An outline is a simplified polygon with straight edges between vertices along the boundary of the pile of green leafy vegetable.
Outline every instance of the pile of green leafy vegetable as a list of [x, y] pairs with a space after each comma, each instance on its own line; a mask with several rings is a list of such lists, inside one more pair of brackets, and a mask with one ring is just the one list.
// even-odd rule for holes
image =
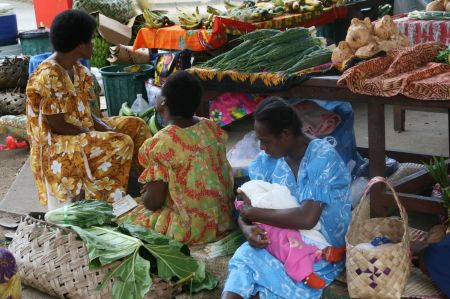
[[89, 227], [93, 225], [106, 225], [111, 224], [114, 217], [112, 205], [102, 201], [92, 200], [84, 200], [49, 211], [45, 215], [45, 220], [50, 223], [54, 224], [67, 225], [69, 224], [81, 227]]
[[[99, 214], [99, 210], [92, 209], [93, 203], [89, 201], [82, 201], [62, 208], [65, 213], [57, 213], [46, 215], [46, 219], [53, 219], [54, 223], [70, 228], [75, 231], [84, 242], [87, 247], [91, 270], [120, 260], [120, 264], [107, 274], [99, 288], [103, 288], [106, 282], [112, 278], [115, 278], [113, 285], [112, 294], [112, 299], [142, 299], [152, 286], [151, 272], [163, 279], [176, 281], [181, 284], [186, 283], [192, 293], [204, 290], [211, 290], [216, 287], [218, 280], [205, 271], [205, 263], [196, 260], [189, 255], [189, 249], [181, 243], [163, 235], [141, 227], [125, 224], [117, 225], [111, 222], [109, 217], [104, 216], [109, 213]], [[102, 211], [106, 212], [109, 208], [104, 206]], [[102, 226], [103, 222], [110, 224]], [[105, 202], [101, 204], [111, 206]], [[66, 215], [70, 210], [70, 216]]]
[[450, 64], [450, 47], [438, 53], [435, 60], [436, 62], [440, 62]]

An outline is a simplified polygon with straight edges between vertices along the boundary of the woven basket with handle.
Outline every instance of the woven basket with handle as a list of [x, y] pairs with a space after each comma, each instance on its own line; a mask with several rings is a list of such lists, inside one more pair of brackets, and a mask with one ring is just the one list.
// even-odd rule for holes
[[[9, 249], [14, 255], [17, 263], [21, 279], [23, 283], [58, 298], [77, 298], [84, 299], [91, 298], [100, 299], [112, 297], [112, 285], [114, 280], [110, 280], [101, 291], [97, 290], [105, 275], [119, 263], [117, 262], [98, 269], [89, 270], [89, 258], [84, 242], [80, 240], [74, 231], [50, 225], [43, 221], [28, 217], [20, 223]], [[181, 287], [171, 282], [167, 282], [153, 276], [153, 284], [145, 299], [164, 299], [172, 298], [181, 291]]]
[[[346, 246], [347, 250], [346, 267], [347, 280], [350, 297], [355, 298], [381, 298], [385, 299], [400, 298], [405, 288], [410, 272], [408, 218], [405, 210], [399, 201], [395, 191], [392, 186], [385, 178], [379, 177], [375, 177], [368, 184], [360, 203], [353, 212], [353, 217], [346, 236]], [[401, 219], [387, 218], [370, 218], [370, 201], [368, 195], [370, 188], [375, 184], [380, 182], [386, 184], [391, 190], [400, 211]], [[372, 249], [366, 249], [356, 245], [363, 243], [370, 243], [374, 238], [382, 236], [390, 239], [392, 243], [388, 245], [377, 246]]]

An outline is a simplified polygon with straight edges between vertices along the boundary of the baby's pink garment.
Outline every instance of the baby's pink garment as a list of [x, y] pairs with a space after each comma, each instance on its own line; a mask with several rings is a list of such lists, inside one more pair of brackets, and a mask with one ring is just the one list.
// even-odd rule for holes
[[305, 244], [302, 239], [300, 232], [297, 230], [292, 229], [280, 228], [264, 224], [259, 224], [257, 225], [267, 231], [267, 236], [271, 242], [265, 249], [284, 264], [287, 273], [294, 281], [298, 282], [303, 280], [313, 272], [313, 264], [321, 259], [321, 252], [317, 247]]
[[[300, 232], [298, 230], [274, 227], [269, 225], [257, 223], [259, 224], [256, 224], [267, 232], [266, 237], [270, 239], [270, 244], [265, 249], [271, 254], [284, 264], [287, 273], [294, 281], [299, 282], [303, 280], [313, 272], [313, 264], [321, 259], [321, 252], [317, 247], [305, 244], [302, 239]], [[235, 201], [236, 209], [243, 205], [243, 201]]]

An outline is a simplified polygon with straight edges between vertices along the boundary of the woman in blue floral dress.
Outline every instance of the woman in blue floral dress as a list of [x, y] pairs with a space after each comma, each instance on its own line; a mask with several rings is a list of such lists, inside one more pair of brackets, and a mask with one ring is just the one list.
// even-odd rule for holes
[[[280, 98], [273, 97], [265, 100], [255, 110], [255, 129], [262, 151], [251, 164], [249, 173], [252, 180], [261, 180], [286, 186], [301, 205], [297, 208], [278, 210], [264, 209], [246, 206], [240, 209], [239, 225], [248, 241], [239, 248], [230, 261], [228, 276], [221, 299], [244, 298], [320, 298], [323, 290], [310, 288], [301, 282], [296, 283], [287, 275], [283, 264], [263, 248], [271, 241], [265, 237], [266, 232], [252, 223], [262, 223], [278, 227], [294, 229], [311, 229], [320, 221], [320, 231], [330, 244], [337, 247], [345, 245], [345, 235], [351, 219], [350, 175], [344, 163], [337, 152], [327, 141], [320, 139], [312, 139], [301, 132], [301, 123], [294, 109]], [[323, 259], [314, 265], [314, 272], [325, 280], [328, 285], [342, 272], [345, 262], [331, 264]]]

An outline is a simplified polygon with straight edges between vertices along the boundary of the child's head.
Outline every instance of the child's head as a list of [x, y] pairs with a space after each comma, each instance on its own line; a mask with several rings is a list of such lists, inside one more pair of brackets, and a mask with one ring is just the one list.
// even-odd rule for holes
[[162, 88], [161, 93], [161, 99], [159, 105], [166, 106], [171, 116], [179, 116], [188, 118], [193, 116], [201, 102], [203, 91], [199, 80], [193, 75], [185, 71], [177, 71], [169, 77], [169, 78]]

